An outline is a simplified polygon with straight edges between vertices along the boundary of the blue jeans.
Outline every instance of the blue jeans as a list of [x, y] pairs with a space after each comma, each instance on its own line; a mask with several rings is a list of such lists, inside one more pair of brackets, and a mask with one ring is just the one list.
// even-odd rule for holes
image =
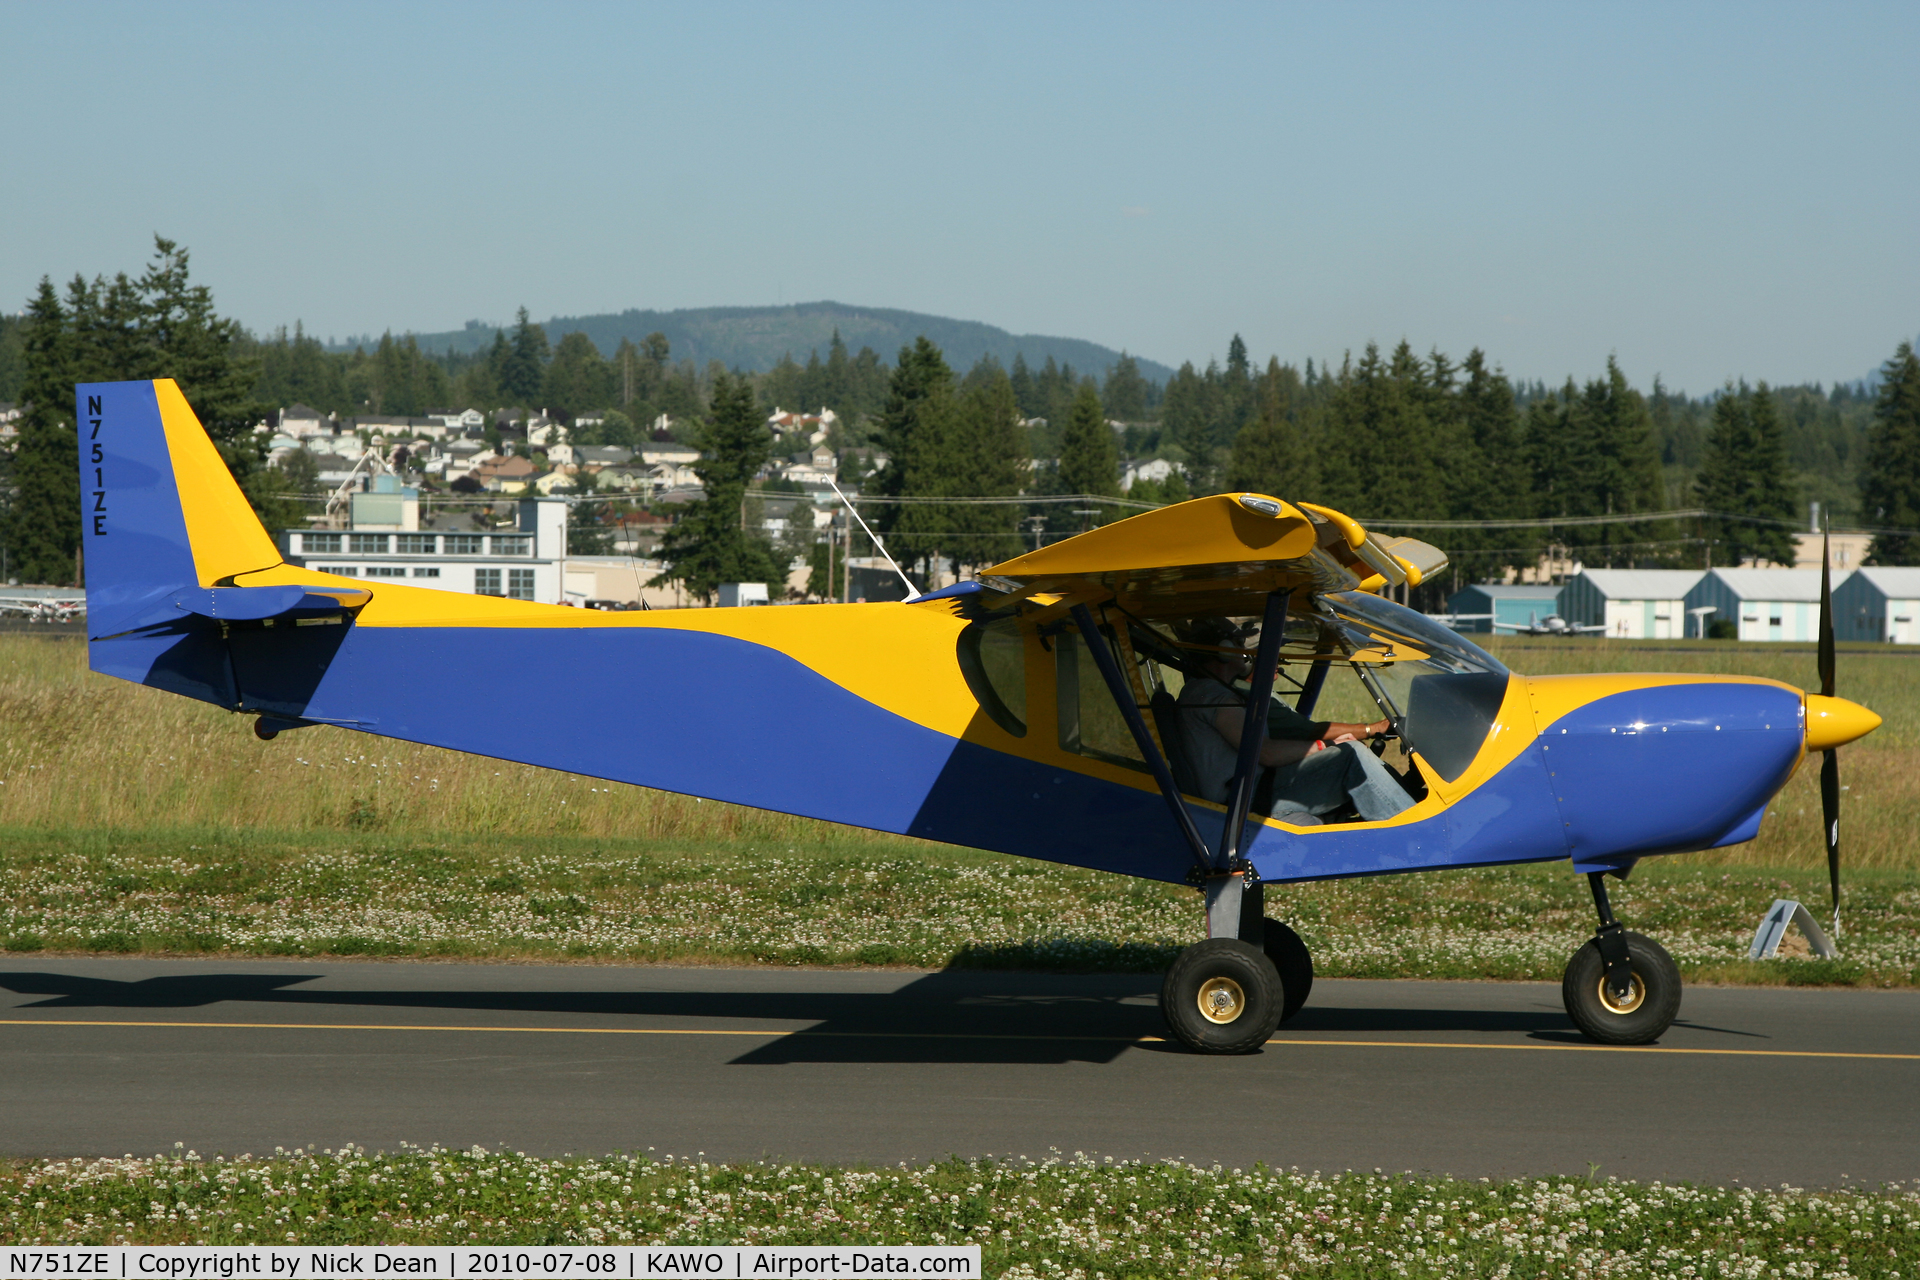
[[1275, 775], [1273, 817], [1285, 820], [1289, 814], [1308, 813], [1318, 816], [1332, 811], [1351, 799], [1363, 820], [1376, 821], [1389, 818], [1411, 807], [1414, 802], [1397, 778], [1371, 750], [1358, 743], [1345, 743], [1311, 754], [1296, 764], [1279, 769]]

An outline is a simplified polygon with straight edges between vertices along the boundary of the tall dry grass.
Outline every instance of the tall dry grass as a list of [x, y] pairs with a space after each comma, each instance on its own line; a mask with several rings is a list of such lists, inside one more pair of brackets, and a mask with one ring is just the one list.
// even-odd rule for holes
[[[397, 742], [330, 727], [305, 728], [264, 744], [253, 736], [249, 717], [89, 673], [83, 641], [0, 632], [0, 826], [47, 829], [227, 828], [289, 832], [350, 830], [626, 837], [667, 841], [760, 840], [821, 845], [855, 841], [919, 845], [916, 841]], [[1840, 692], [1882, 713], [1883, 729], [1842, 752], [1843, 778], [1849, 788], [1843, 820], [1843, 854], [1851, 867], [1920, 870], [1914, 835], [1920, 819], [1920, 654], [1865, 645], [1840, 654]], [[1646, 670], [1761, 675], [1808, 687], [1816, 681], [1812, 654], [1759, 645], [1526, 639], [1495, 639], [1488, 647], [1516, 670], [1531, 674]], [[1823, 863], [1816, 768], [1808, 766], [1784, 790], [1754, 843], [1696, 856], [1718, 864], [1810, 867]]]
[[227, 828], [293, 832], [358, 829], [416, 834], [437, 831], [527, 836], [630, 837], [665, 841], [758, 840], [816, 844], [871, 840], [917, 843], [809, 820], [415, 745], [327, 726], [300, 729], [263, 743], [252, 734], [252, 718], [87, 671], [84, 641], [0, 632], [0, 826], [51, 829]]

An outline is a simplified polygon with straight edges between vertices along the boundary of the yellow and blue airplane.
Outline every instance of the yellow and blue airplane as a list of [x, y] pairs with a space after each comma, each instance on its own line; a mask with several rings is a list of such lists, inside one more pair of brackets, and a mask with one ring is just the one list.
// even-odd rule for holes
[[[1681, 983], [1667, 952], [1613, 919], [1603, 881], [1643, 858], [1750, 841], [1769, 803], [1810, 751], [1824, 751], [1837, 906], [1836, 749], [1878, 726], [1873, 712], [1833, 696], [1831, 627], [1823, 630], [1822, 695], [1759, 678], [1689, 675], [1521, 676], [1449, 629], [1378, 594], [1437, 573], [1446, 557], [1423, 542], [1383, 537], [1333, 509], [1254, 494], [1220, 494], [1145, 513], [1017, 557], [957, 586], [895, 603], [608, 613], [341, 577], [286, 564], [174, 382], [162, 379], [76, 388], [91, 669], [254, 716], [260, 737], [319, 724], [862, 827], [1201, 888], [1207, 937], [1179, 955], [1164, 982], [1161, 1005], [1174, 1037], [1200, 1052], [1253, 1051], [1308, 997], [1313, 964], [1296, 934], [1262, 913], [1263, 884], [1567, 859], [1590, 879], [1601, 927], [1570, 961], [1562, 993], [1576, 1026], [1603, 1043], [1650, 1043], [1677, 1015]], [[1259, 759], [1278, 670], [1287, 704], [1308, 717], [1335, 676], [1379, 708], [1406, 749], [1411, 806], [1388, 820], [1311, 822], [1262, 814]], [[1253, 657], [1237, 766], [1224, 805], [1200, 798], [1177, 696], [1196, 662], [1222, 650]], [[590, 669], [609, 712], [587, 727], [560, 709], [499, 717], [419, 670]], [[797, 773], [762, 749], [766, 724], [797, 719], [861, 759], [861, 769]], [[1259, 631], [1251, 654], [1192, 624], [1208, 618]]]

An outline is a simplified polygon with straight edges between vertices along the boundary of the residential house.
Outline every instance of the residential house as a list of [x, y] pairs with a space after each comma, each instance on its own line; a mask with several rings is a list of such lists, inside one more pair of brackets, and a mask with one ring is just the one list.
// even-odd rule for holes
[[595, 446], [570, 446], [576, 464], [596, 469], [603, 467], [625, 465], [633, 460], [633, 451], [624, 447], [615, 445], [599, 445]]
[[653, 474], [653, 486], [656, 491], [697, 488], [701, 483], [693, 468], [700, 460], [700, 452], [696, 449], [674, 445], [662, 445], [658, 447], [643, 447], [639, 455], [641, 463]]
[[1695, 635], [1704, 637], [1708, 615], [1698, 615], [1690, 626], [1684, 599], [1705, 574], [1700, 570], [1630, 570], [1584, 569], [1561, 588], [1560, 612], [1568, 621], [1580, 625], [1604, 625], [1606, 637], [1634, 639], [1677, 639]]
[[448, 434], [455, 435], [478, 436], [484, 432], [486, 418], [476, 409], [470, 408], [459, 412], [445, 411], [434, 411], [425, 416], [432, 419], [436, 419], [446, 428]]
[[838, 424], [838, 417], [831, 409], [824, 407], [817, 414], [811, 415], [782, 409], [777, 406], [767, 420], [767, 425], [777, 437], [799, 434], [805, 437], [809, 443], [818, 443], [824, 440], [828, 431]]
[[1124, 493], [1140, 479], [1163, 485], [1179, 468], [1173, 461], [1162, 458], [1148, 460], [1130, 461], [1124, 464], [1121, 488]]
[[1699, 581], [1687, 594], [1684, 603], [1689, 615], [1711, 608], [1710, 621], [1734, 620], [1741, 641], [1813, 641], [1817, 639], [1821, 572], [1814, 569], [1757, 568], [1718, 568], [1705, 572]]
[[303, 403], [298, 403], [279, 410], [277, 428], [280, 432], [297, 439], [306, 437], [335, 434], [338, 425], [333, 418]]
[[1855, 570], [1833, 589], [1834, 626], [1837, 639], [1905, 644], [1920, 644], [1920, 568], [1867, 566]]
[[490, 491], [513, 493], [521, 491], [539, 474], [540, 469], [529, 459], [517, 454], [493, 454], [485, 457], [476, 462], [469, 473], [474, 480]]

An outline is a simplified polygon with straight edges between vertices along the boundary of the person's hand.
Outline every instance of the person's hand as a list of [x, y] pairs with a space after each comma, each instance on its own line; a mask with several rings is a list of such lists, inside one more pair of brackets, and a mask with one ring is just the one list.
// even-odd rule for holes
[[1310, 755], [1326, 749], [1326, 745], [1323, 741], [1315, 740], [1310, 743], [1307, 754]]

